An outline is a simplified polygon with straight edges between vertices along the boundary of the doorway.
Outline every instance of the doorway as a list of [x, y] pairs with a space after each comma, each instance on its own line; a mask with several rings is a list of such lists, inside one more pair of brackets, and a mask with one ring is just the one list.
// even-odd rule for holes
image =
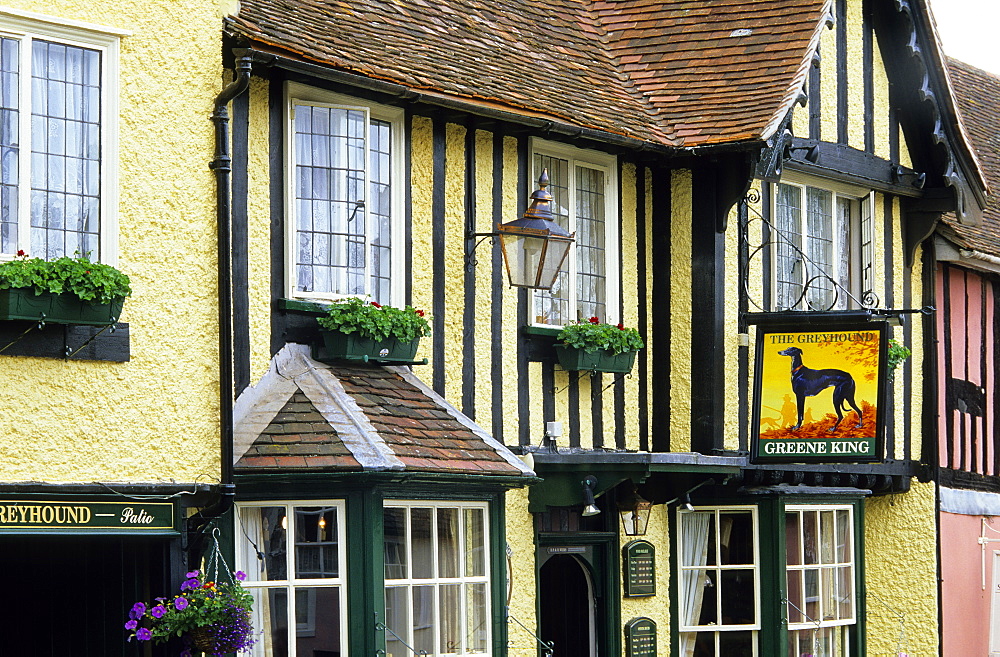
[[540, 635], [543, 641], [554, 644], [553, 657], [597, 657], [596, 642], [595, 612], [596, 608], [593, 581], [585, 564], [573, 554], [554, 555], [542, 565], [539, 572]]

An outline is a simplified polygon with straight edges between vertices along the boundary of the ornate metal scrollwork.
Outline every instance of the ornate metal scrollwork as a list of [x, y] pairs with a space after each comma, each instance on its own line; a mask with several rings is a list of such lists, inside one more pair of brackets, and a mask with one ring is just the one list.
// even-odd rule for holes
[[[741, 276], [742, 290], [748, 305], [761, 312], [797, 309], [815, 311], [827, 311], [844, 306], [843, 299], [859, 309], [874, 309], [880, 305], [880, 299], [873, 290], [867, 290], [856, 296], [803, 250], [794, 240], [761, 214], [755, 207], [762, 199], [759, 189], [750, 189], [742, 202], [747, 211], [742, 216], [740, 238], [745, 245]], [[780, 249], [792, 254], [797, 262], [802, 264], [801, 282], [795, 282], [795, 287], [801, 287], [796, 296], [785, 297], [781, 308], [768, 307], [776, 305], [756, 296], [750, 286], [751, 276], [755, 270], [767, 271], [761, 261], [769, 254], [773, 257]], [[751, 235], [758, 234], [761, 238], [759, 242], [751, 242]], [[777, 293], [772, 284], [771, 295]]]

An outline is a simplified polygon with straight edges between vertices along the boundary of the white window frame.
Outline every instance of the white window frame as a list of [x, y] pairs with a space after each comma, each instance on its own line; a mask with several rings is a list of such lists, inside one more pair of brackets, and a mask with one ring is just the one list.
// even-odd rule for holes
[[[432, 540], [432, 562], [436, 577], [428, 578], [384, 578], [383, 585], [384, 589], [390, 586], [411, 589], [415, 586], [432, 586], [434, 595], [433, 614], [430, 624], [434, 629], [434, 651], [428, 654], [432, 657], [451, 655], [490, 655], [493, 640], [492, 625], [492, 586], [490, 552], [491, 531], [488, 502], [441, 500], [384, 500], [383, 509], [398, 508], [406, 509], [407, 567], [412, 568], [411, 512], [415, 507], [432, 509], [432, 528], [437, 528], [437, 510], [442, 508], [457, 509], [460, 515], [458, 544], [462, 550], [459, 561], [464, 564], [466, 551], [464, 512], [467, 508], [479, 510], [483, 513], [483, 555], [484, 575], [478, 576], [461, 574], [457, 577], [438, 577], [438, 541]], [[445, 585], [459, 585], [463, 587], [467, 584], [483, 584], [485, 588], [486, 652], [443, 652], [440, 645], [440, 586]], [[407, 611], [407, 631], [405, 635], [400, 634], [400, 640], [415, 648], [411, 630], [414, 626], [413, 605], [409, 605]], [[463, 644], [467, 638], [463, 632], [467, 626], [466, 605], [460, 603], [459, 614], [459, 626], [463, 636]], [[432, 530], [432, 536], [436, 538], [437, 532]]]
[[[753, 636], [753, 655], [759, 655], [759, 638], [761, 627], [761, 572], [759, 508], [755, 505], [706, 505], [694, 507], [691, 511], [678, 506], [676, 513], [676, 546], [678, 577], [677, 598], [678, 610], [678, 634], [712, 632], [715, 636], [715, 650], [719, 655], [719, 632], [751, 632]], [[681, 623], [683, 612], [681, 608], [684, 603], [680, 596], [683, 592], [681, 583], [682, 575], [685, 571], [712, 570], [719, 572], [726, 570], [748, 570], [753, 569], [754, 577], [754, 604], [755, 620], [754, 624], [724, 625], [685, 625]], [[713, 512], [712, 522], [718, 524], [719, 513], [750, 512], [752, 527], [754, 564], [743, 564], [704, 566], [684, 566], [683, 537], [683, 518], [686, 514]], [[714, 548], [719, 555], [719, 539], [718, 532], [714, 533], [716, 544]]]
[[[606, 317], [599, 317], [602, 322], [614, 324], [620, 321], [620, 282], [619, 237], [621, 222], [618, 206], [618, 170], [616, 157], [599, 151], [584, 149], [533, 137], [530, 143], [528, 188], [523, 196], [527, 199], [537, 188], [538, 172], [533, 171], [535, 155], [548, 156], [568, 160], [571, 179], [568, 186], [568, 205], [570, 209], [570, 233], [576, 232], [579, 240], [579, 234], [576, 228], [576, 189], [574, 173], [578, 165], [603, 172], [605, 180], [605, 255], [605, 299]], [[570, 301], [569, 313], [575, 312], [578, 303], [577, 284], [577, 253], [575, 243], [567, 257], [562, 269], [568, 272], [569, 288], [567, 295]], [[533, 291], [529, 312], [529, 325], [558, 328], [563, 324], [540, 322], [535, 314], [536, 300], [542, 291]]]
[[[101, 55], [101, 131], [99, 241], [99, 253], [90, 253], [90, 259], [114, 266], [118, 264], [118, 140], [120, 40], [132, 32], [102, 25], [0, 6], [0, 36], [20, 40], [19, 79], [19, 132], [20, 136], [18, 166], [18, 232], [17, 249], [33, 255], [30, 250], [31, 212], [30, 205], [31, 183], [31, 81], [30, 68], [32, 40], [39, 39], [99, 51]], [[0, 253], [0, 260], [9, 260], [16, 256], [16, 253]]]
[[[832, 194], [831, 210], [834, 223], [832, 230], [833, 255], [831, 259], [835, 271], [825, 272], [841, 285], [847, 280], [846, 288], [857, 301], [863, 302], [864, 292], [874, 292], [874, 192], [870, 190], [825, 179], [793, 173], [786, 173], [778, 183], [771, 183], [771, 225], [778, 228], [778, 185], [787, 185], [800, 189], [800, 205], [798, 233], [804, 237], [808, 234], [808, 210], [806, 200], [806, 188], [815, 188]], [[778, 245], [786, 240], [783, 235], [771, 235], [769, 278], [772, 310], [790, 310], [803, 311], [810, 310], [807, 292], [799, 305], [792, 308], [778, 308]], [[838, 199], [845, 199], [851, 203], [850, 225], [846, 229], [847, 244], [838, 239]], [[832, 309], [854, 309], [860, 306], [838, 288], [836, 302]], [[865, 289], [865, 274], [870, 275], [869, 289]], [[804, 244], [799, 247], [808, 252]], [[803, 273], [802, 283], [807, 282]]]
[[[265, 634], [254, 646], [252, 655], [259, 657], [269, 654], [271, 638], [267, 634], [271, 628], [257, 625], [262, 611], [262, 592], [283, 588], [286, 592], [287, 627], [296, 629], [288, 633], [287, 657], [296, 657], [297, 645], [296, 636], [311, 636], [315, 631], [317, 620], [315, 606], [307, 606], [304, 622], [300, 623], [296, 617], [296, 591], [305, 590], [308, 599], [315, 603], [314, 588], [338, 588], [340, 599], [340, 644], [342, 651], [348, 649], [348, 642], [347, 535], [346, 506], [343, 500], [284, 500], [280, 501], [237, 502], [237, 522], [243, 529], [237, 532], [236, 564], [238, 570], [242, 570], [248, 575], [243, 584], [255, 597], [254, 613], [256, 627]], [[341, 577], [331, 578], [295, 578], [297, 552], [295, 545], [293, 528], [286, 526], [286, 573], [290, 578], [283, 580], [259, 580], [260, 568], [256, 550], [264, 548], [261, 544], [254, 545], [251, 541], [258, 542], [262, 538], [249, 533], [241, 513], [244, 509], [265, 508], [285, 508], [285, 518], [295, 519], [295, 508], [331, 508], [337, 510], [338, 568]]]
[[[843, 567], [849, 567], [851, 580], [851, 617], [826, 620], [822, 618], [812, 621], [788, 622], [789, 641], [793, 640], [791, 634], [800, 631], [839, 631], [830, 628], [845, 628], [857, 624], [857, 538], [855, 534], [854, 504], [787, 504], [784, 508], [784, 513], [799, 513], [800, 520], [803, 512], [816, 513], [846, 511], [848, 515], [847, 531], [850, 548], [850, 562], [832, 561], [828, 563], [806, 564], [802, 563], [791, 565], [787, 556], [785, 562], [786, 592], [788, 588], [788, 577], [790, 572], [803, 572], [807, 570], [831, 571]], [[844, 643], [840, 646], [844, 655], [849, 654], [850, 643], [850, 633], [845, 629], [841, 630]], [[804, 539], [805, 523], [800, 521], [797, 544], [804, 549], [805, 543]], [[837, 541], [841, 538], [837, 534], [836, 516], [834, 516], [834, 545], [830, 548], [836, 556]], [[818, 602], [822, 603], [822, 574], [816, 584], [819, 590]], [[790, 619], [790, 602], [786, 602], [782, 617]], [[782, 522], [782, 536], [787, 534], [787, 520]], [[821, 561], [822, 544], [817, 544], [816, 549]], [[817, 532], [821, 532], [820, 525], [817, 525]], [[833, 586], [838, 581], [834, 577]], [[804, 617], [806, 610], [801, 610]]]
[[[401, 306], [404, 290], [404, 206], [405, 168], [404, 109], [383, 105], [294, 82], [285, 82], [285, 198], [286, 218], [285, 243], [285, 297], [323, 301], [337, 301], [353, 295], [318, 292], [296, 292], [297, 271], [296, 266], [296, 255], [298, 227], [295, 175], [296, 162], [294, 120], [294, 105], [305, 104], [364, 111], [367, 117], [366, 122], [374, 119], [391, 123], [390, 168], [390, 238], [391, 242], [390, 301], [382, 301]], [[370, 294], [371, 279], [369, 269], [371, 262], [370, 252], [373, 226], [369, 214], [370, 202], [358, 211], [364, 212], [366, 229], [365, 288]], [[366, 128], [365, 135], [366, 149], [364, 191], [367, 202], [370, 191], [369, 177], [370, 162], [367, 158], [368, 144], [368, 132]]]

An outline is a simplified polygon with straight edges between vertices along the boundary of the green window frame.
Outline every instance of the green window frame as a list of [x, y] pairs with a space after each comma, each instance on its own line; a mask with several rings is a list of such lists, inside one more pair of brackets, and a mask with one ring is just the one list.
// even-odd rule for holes
[[[675, 541], [672, 627], [678, 638], [672, 648], [672, 656], [713, 655], [720, 657], [756, 657], [760, 655], [786, 655], [790, 657], [856, 657], [864, 654], [864, 600], [858, 597], [864, 579], [863, 498], [842, 494], [838, 497], [818, 496], [763, 495], [757, 504], [747, 505], [745, 499], [729, 504], [695, 505], [692, 511], [678, 508], [672, 520]], [[739, 624], [725, 618], [726, 574], [752, 568], [756, 579], [752, 595], [742, 592], [744, 607], [751, 596], [755, 607], [753, 623], [746, 615]], [[741, 552], [756, 555], [752, 559], [727, 559], [721, 547], [727, 533], [746, 542]], [[753, 517], [752, 532], [726, 530], [724, 520], [742, 513]]]

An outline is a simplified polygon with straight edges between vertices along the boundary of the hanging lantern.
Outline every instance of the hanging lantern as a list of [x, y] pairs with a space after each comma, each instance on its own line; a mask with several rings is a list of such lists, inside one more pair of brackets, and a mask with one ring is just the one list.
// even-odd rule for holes
[[497, 233], [501, 242], [502, 253], [511, 286], [547, 290], [552, 288], [575, 237], [554, 221], [550, 206], [552, 197], [546, 188], [549, 184], [548, 170], [544, 168], [538, 180], [538, 188], [531, 196], [532, 202], [521, 218], [497, 226]]

